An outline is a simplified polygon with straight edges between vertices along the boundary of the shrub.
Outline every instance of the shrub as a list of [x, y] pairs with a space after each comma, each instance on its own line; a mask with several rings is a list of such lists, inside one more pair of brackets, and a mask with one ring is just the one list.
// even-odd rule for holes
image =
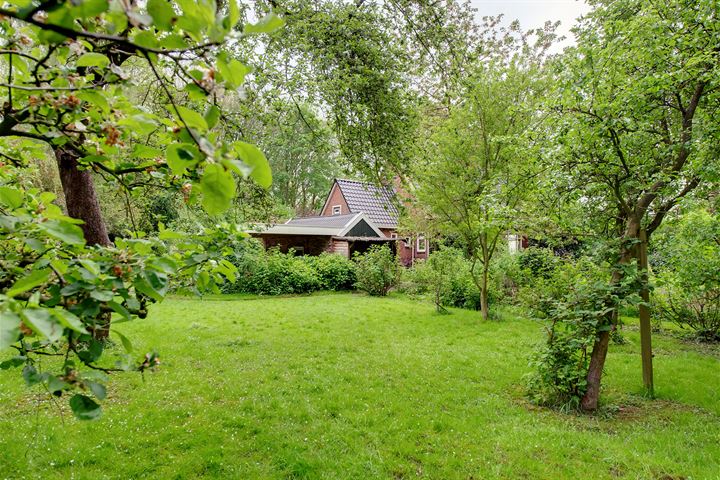
[[534, 402], [543, 405], [558, 407], [563, 410], [578, 409], [587, 388], [587, 376], [592, 348], [601, 331], [613, 331], [613, 323], [609, 313], [627, 303], [639, 301], [637, 275], [630, 275], [628, 281], [615, 285], [604, 282], [588, 283], [579, 281], [560, 301], [554, 301], [548, 311], [551, 323], [547, 328], [547, 340], [535, 353], [530, 364], [535, 370], [528, 378], [528, 394]]
[[550, 248], [529, 247], [516, 254], [518, 265], [520, 269], [533, 278], [549, 278], [558, 265], [560, 260]]
[[338, 291], [352, 289], [356, 281], [355, 274], [355, 264], [351, 261], [339, 255], [327, 253], [324, 253], [317, 257], [306, 257], [310, 264], [314, 269], [320, 281], [321, 289]]
[[691, 288], [686, 285], [666, 284], [662, 292], [655, 296], [654, 306], [659, 317], [663, 320], [672, 322], [683, 328], [688, 328], [694, 331], [695, 336], [702, 341], [715, 342], [720, 341], [720, 288]]
[[581, 257], [577, 259], [558, 259], [556, 264], [548, 276], [541, 276], [531, 279], [518, 289], [516, 299], [518, 303], [537, 316], [542, 318], [549, 317], [556, 302], [564, 300], [569, 291], [585, 286], [598, 283], [603, 284], [609, 282], [610, 276], [609, 265], [594, 258], [588, 257]]
[[656, 279], [658, 285], [653, 298], [656, 311], [661, 319], [674, 322], [681, 327], [693, 330], [698, 339], [706, 341], [720, 341], [720, 219], [704, 209], [698, 209], [668, 223], [662, 230], [658, 231], [653, 256], [653, 262], [658, 272]]
[[236, 282], [223, 289], [227, 293], [248, 293], [270, 295], [308, 293], [322, 289], [337, 290], [351, 287], [354, 280], [354, 264], [347, 259], [336, 255], [324, 254], [319, 257], [295, 256], [293, 252], [285, 254], [276, 249], [265, 250], [258, 241], [250, 241], [237, 251], [230, 261], [239, 268]]
[[363, 255], [358, 253], [354, 256], [356, 281], [355, 286], [371, 295], [380, 296], [386, 296], [389, 290], [398, 283], [400, 276], [400, 264], [387, 245], [378, 246], [373, 244]]

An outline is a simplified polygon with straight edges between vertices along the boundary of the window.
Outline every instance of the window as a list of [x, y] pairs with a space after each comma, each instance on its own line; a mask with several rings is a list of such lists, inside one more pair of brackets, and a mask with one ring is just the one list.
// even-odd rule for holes
[[332, 215], [340, 215], [342, 210], [342, 209], [341, 205], [335, 205], [333, 206], [332, 207]]
[[424, 236], [418, 236], [416, 244], [416, 252], [421, 253], [422, 253], [426, 252], [427, 246], [427, 242]]
[[392, 239], [396, 239], [398, 238], [397, 233], [394, 232], [390, 234], [390, 238]]

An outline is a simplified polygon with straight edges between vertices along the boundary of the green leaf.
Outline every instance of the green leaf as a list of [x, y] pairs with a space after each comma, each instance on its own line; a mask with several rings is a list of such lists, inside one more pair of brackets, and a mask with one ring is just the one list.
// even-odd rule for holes
[[61, 338], [63, 330], [59, 324], [52, 321], [50, 313], [48, 310], [39, 308], [30, 308], [22, 311], [22, 317], [25, 324], [38, 334], [48, 339], [49, 341], [54, 342]]
[[86, 384], [90, 389], [97, 399], [104, 400], [106, 397], [106, 387], [100, 383], [89, 381], [86, 382]]
[[160, 30], [170, 31], [173, 27], [173, 24], [177, 21], [177, 17], [176, 13], [169, 2], [166, 0], [148, 0], [147, 7], [148, 14], [153, 18], [153, 24]]
[[161, 301], [163, 299], [163, 295], [154, 288], [147, 279], [142, 277], [139, 277], [134, 280], [133, 285], [135, 289], [153, 299], [157, 301]]
[[52, 393], [63, 390], [68, 387], [68, 383], [52, 375], [50, 375], [47, 380], [49, 393]]
[[17, 209], [23, 205], [23, 193], [19, 190], [15, 188], [4, 186], [0, 186], [0, 203], [1, 203], [13, 209]]
[[62, 308], [56, 308], [52, 310], [53, 316], [65, 327], [75, 331], [83, 334], [87, 334], [88, 332], [79, 317], [78, 317], [71, 312]]
[[102, 54], [93, 52], [88, 52], [79, 57], [76, 63], [77, 67], [99, 67], [103, 68], [108, 66], [111, 63], [108, 57]]
[[27, 357], [19, 355], [5, 361], [0, 362], [0, 370], [5, 370], [11, 368], [17, 367], [23, 364], [27, 361]]
[[226, 61], [225, 56], [219, 56], [217, 63], [217, 67], [224, 80], [230, 88], [236, 88], [243, 84], [246, 75], [252, 70], [234, 58], [229, 61]]
[[102, 413], [100, 405], [90, 398], [84, 395], [76, 394], [70, 400], [70, 406], [75, 416], [80, 420], [94, 420], [100, 417]]
[[181, 35], [176, 33], [172, 33], [165, 36], [161, 39], [159, 44], [160, 48], [169, 49], [183, 49], [188, 47], [189, 45], [186, 39]]
[[140, 32], [133, 37], [133, 42], [142, 47], [151, 48], [157, 48], [159, 43], [155, 32], [149, 30], [145, 30]]
[[210, 214], [220, 214], [228, 209], [235, 194], [235, 183], [231, 174], [220, 165], [216, 164], [211, 164], [206, 167], [202, 177], [200, 185], [203, 193], [202, 204], [204, 209]]
[[110, 107], [106, 97], [99, 91], [91, 90], [82, 90], [75, 95], [82, 100], [92, 105], [99, 107], [102, 111], [107, 113], [109, 111]]
[[8, 347], [17, 341], [20, 333], [19, 326], [21, 319], [16, 313], [10, 312], [0, 312], [0, 351]]
[[23, 369], [22, 374], [27, 386], [32, 386], [42, 382], [43, 380], [43, 376], [39, 374], [34, 366], [30, 365], [26, 365]]
[[97, 263], [89, 259], [80, 259], [79, 262], [84, 268], [95, 276], [99, 275], [100, 273], [100, 268]]
[[133, 349], [132, 345], [130, 341], [126, 336], [119, 332], [115, 330], [112, 330], [112, 333], [114, 333], [120, 337], [121, 343], [122, 343], [124, 348], [127, 353], [132, 353]]
[[199, 153], [196, 148], [196, 147], [190, 144], [172, 144], [167, 147], [166, 154], [166, 159], [169, 167], [175, 175], [183, 175], [187, 169], [195, 165], [199, 160]]
[[108, 10], [109, 5], [107, 0], [83, 0], [81, 1], [72, 3], [73, 7], [71, 7], [71, 13], [78, 18], [89, 18], [98, 16]]
[[249, 34], [272, 33], [283, 27], [286, 23], [282, 18], [271, 12], [260, 20], [257, 24], [246, 24], [244, 28], [244, 33]]
[[130, 313], [125, 307], [118, 303], [114, 301], [108, 301], [107, 304], [111, 309], [122, 316], [126, 319], [129, 320], [131, 319], [131, 315]]
[[240, 14], [237, 2], [236, 0], [229, 0], [228, 5], [229, 14], [227, 18], [228, 24], [225, 26], [227, 31], [232, 30], [238, 22], [240, 18]]
[[239, 141], [234, 143], [234, 149], [244, 164], [250, 168], [250, 176], [261, 186], [267, 189], [272, 185], [272, 172], [268, 161], [264, 154], [255, 146], [245, 142]]
[[51, 269], [32, 270], [28, 275], [16, 281], [10, 289], [6, 292], [6, 296], [13, 297], [21, 293], [25, 292], [45, 283], [48, 279], [51, 273]]
[[48, 234], [68, 244], [75, 245], [81, 245], [85, 243], [82, 229], [76, 225], [71, 224], [64, 221], [54, 220], [51, 220], [38, 224], [39, 228]]
[[[203, 131], [208, 130], [208, 125], [207, 123], [201, 114], [186, 107], [182, 106], [177, 106], [177, 109], [181, 117], [178, 120], [185, 123], [188, 127], [197, 129]], [[168, 109], [177, 115], [172, 106], [168, 107]]]
[[162, 151], [158, 148], [156, 148], [140, 144], [136, 144], [133, 149], [132, 156], [138, 158], [149, 159], [163, 156], [162, 155]]
[[207, 123], [209, 128], [212, 129], [217, 123], [221, 115], [221, 111], [218, 107], [214, 105], [210, 105], [207, 110], [204, 117]]
[[108, 290], [93, 290], [90, 294], [91, 297], [101, 302], [107, 302], [112, 300], [114, 296], [113, 292]]

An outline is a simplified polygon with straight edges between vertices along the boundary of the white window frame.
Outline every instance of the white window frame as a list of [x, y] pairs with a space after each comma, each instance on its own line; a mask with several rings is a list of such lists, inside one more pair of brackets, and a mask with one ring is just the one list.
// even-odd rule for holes
[[[416, 242], [416, 252], [419, 253], [425, 253], [427, 250], [427, 240], [425, 236], [421, 235], [417, 237]], [[421, 250], [420, 246], [420, 243], [421, 239], [423, 242], [423, 247]]]
[[390, 234], [390, 238], [393, 239], [397, 239], [398, 237], [397, 233], [393, 232]]
[[342, 212], [342, 206], [340, 205], [333, 205], [332, 208], [332, 215], [340, 215]]

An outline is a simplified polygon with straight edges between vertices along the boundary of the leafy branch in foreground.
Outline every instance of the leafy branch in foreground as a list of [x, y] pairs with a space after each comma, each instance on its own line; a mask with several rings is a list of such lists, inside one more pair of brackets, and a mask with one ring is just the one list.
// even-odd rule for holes
[[[18, 0], [1, 9], [0, 90], [4, 95], [0, 129], [0, 349], [13, 348], [18, 354], [0, 364], [1, 368], [23, 367], [23, 377], [28, 385], [42, 384], [53, 395], [73, 394], [69, 404], [79, 419], [96, 419], [101, 413], [97, 400], [104, 400], [106, 375], [118, 371], [149, 369], [160, 361], [154, 352], [133, 363], [131, 342], [111, 327], [116, 323], [147, 316], [147, 306], [164, 298], [172, 277], [185, 277], [200, 290], [217, 291], [217, 283], [235, 276], [235, 268], [222, 258], [243, 235], [225, 224], [193, 235], [163, 230], [160, 239], [110, 239], [94, 188], [94, 175], [111, 176], [128, 190], [147, 181], [182, 192], [187, 202], [199, 202], [210, 215], [226, 210], [236, 193], [236, 177], [250, 178], [266, 189], [271, 183], [270, 169], [263, 154], [253, 145], [239, 140], [227, 141], [221, 132], [224, 101], [237, 95], [249, 68], [233, 57], [228, 45], [242, 40], [244, 36], [271, 32], [283, 26], [283, 21], [272, 13], [253, 25], [242, 25], [238, 3], [230, 0], [220, 12], [215, 2], [149, 0], [141, 5], [117, 0], [47, 1]], [[67, 211], [62, 212], [51, 193], [25, 188], [17, 175], [50, 149], [55, 156]], [[166, 111], [152, 112], [133, 100], [138, 78], [150, 76], [165, 99]], [[126, 349], [111, 362], [105, 352], [112, 332]]]

